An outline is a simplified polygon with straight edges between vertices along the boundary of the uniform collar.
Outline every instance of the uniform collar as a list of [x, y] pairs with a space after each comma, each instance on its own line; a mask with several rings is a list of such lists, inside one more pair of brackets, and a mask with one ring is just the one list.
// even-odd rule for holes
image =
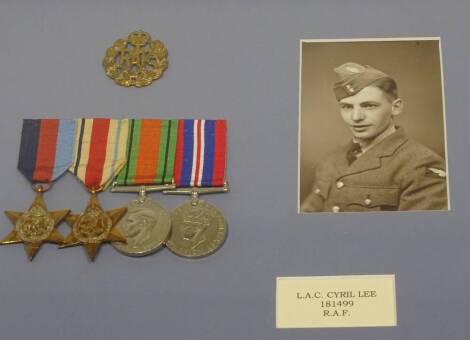
[[404, 130], [402, 127], [397, 127], [396, 131], [390, 135], [386, 137], [381, 141], [374, 145], [365, 153], [349, 166], [345, 156], [341, 158], [337, 164], [337, 168], [339, 172], [340, 177], [381, 167], [381, 158], [393, 155], [398, 148], [408, 140]]
[[[393, 125], [391, 125], [387, 128], [369, 144], [365, 147], [361, 147], [362, 152], [358, 155], [361, 156], [376, 145], [378, 144], [386, 138], [391, 135], [397, 131], [397, 128]], [[353, 138], [353, 143], [357, 143], [360, 144], [360, 143], [354, 136]]]
[[370, 148], [368, 151], [376, 156], [380, 157], [391, 156], [402, 144], [408, 140], [408, 138], [405, 133], [404, 129], [402, 127], [396, 126], [396, 131], [391, 134]]
[[[365, 156], [366, 153], [372, 153], [376, 156], [388, 156], [392, 155], [399, 146], [408, 139], [403, 128], [399, 126], [394, 126], [395, 131], [391, 133], [384, 133], [375, 141], [370, 145], [362, 149], [361, 157]], [[353, 139], [348, 146], [349, 149], [353, 144], [358, 142]]]

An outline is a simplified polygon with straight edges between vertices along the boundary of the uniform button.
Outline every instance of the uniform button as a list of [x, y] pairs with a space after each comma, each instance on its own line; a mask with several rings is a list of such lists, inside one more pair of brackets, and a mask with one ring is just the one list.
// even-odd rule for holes
[[318, 195], [319, 193], [320, 195], [321, 190], [318, 188], [317, 187], [314, 191], [314, 193]]
[[343, 187], [344, 187], [345, 184], [343, 183], [345, 182], [339, 181], [336, 183], [336, 187], [339, 189]]
[[364, 200], [365, 205], [367, 205], [367, 206], [371, 205], [372, 202], [371, 199], [367, 198]]
[[340, 211], [340, 207], [338, 206], [333, 206], [332, 208], [332, 212], [336, 213]]

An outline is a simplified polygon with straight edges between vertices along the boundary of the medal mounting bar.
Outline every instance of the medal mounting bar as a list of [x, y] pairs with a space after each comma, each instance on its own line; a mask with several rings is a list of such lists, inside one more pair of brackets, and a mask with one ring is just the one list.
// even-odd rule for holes
[[138, 193], [142, 192], [142, 190], [146, 192], [153, 192], [176, 189], [176, 187], [174, 183], [161, 184], [157, 185], [142, 185], [124, 186], [120, 186], [116, 183], [118, 182], [113, 182], [110, 191], [114, 193]]
[[116, 181], [112, 183], [110, 191], [114, 193], [139, 193], [139, 201], [142, 202], [146, 199], [146, 192], [155, 192], [167, 190], [175, 189], [176, 187], [174, 183], [170, 183], [155, 185], [145, 185], [123, 186], [119, 186]]
[[228, 182], [224, 182], [224, 185], [221, 187], [184, 187], [178, 188], [171, 190], [162, 190], [163, 194], [178, 195], [191, 195], [191, 204], [194, 206], [199, 203], [199, 195], [203, 194], [222, 193], [229, 193], [229, 186]]

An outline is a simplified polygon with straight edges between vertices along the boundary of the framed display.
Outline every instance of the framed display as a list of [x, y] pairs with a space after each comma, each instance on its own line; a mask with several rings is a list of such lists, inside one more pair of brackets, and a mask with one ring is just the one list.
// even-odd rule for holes
[[[78, 1], [0, 0], [0, 209], [0, 238], [10, 245], [0, 244], [0, 339], [79, 340], [87, 339], [290, 340], [432, 340], [467, 339], [470, 329], [468, 319], [470, 270], [469, 185], [470, 116], [466, 107], [470, 77], [469, 0], [282, 1], [278, 0]], [[48, 185], [35, 185], [35, 171], [47, 174]], [[122, 158], [127, 165], [114, 177]], [[53, 133], [42, 133], [43, 122]]]
[[441, 55], [439, 38], [399, 38], [393, 39], [305, 40], [301, 41], [299, 127], [300, 134], [299, 157], [299, 189], [300, 212], [357, 212], [431, 210], [449, 210], [444, 99]]

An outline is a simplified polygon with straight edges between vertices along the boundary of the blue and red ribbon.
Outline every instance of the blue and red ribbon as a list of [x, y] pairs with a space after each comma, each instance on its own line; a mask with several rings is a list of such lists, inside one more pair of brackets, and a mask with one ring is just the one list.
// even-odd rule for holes
[[223, 186], [225, 181], [226, 149], [226, 142], [227, 124], [226, 120], [180, 120], [178, 127], [178, 137], [176, 149], [174, 178], [177, 187], [216, 187]]
[[75, 120], [71, 119], [24, 119], [23, 123], [18, 165], [18, 168], [31, 183], [50, 183], [65, 173], [72, 162], [75, 133]]

